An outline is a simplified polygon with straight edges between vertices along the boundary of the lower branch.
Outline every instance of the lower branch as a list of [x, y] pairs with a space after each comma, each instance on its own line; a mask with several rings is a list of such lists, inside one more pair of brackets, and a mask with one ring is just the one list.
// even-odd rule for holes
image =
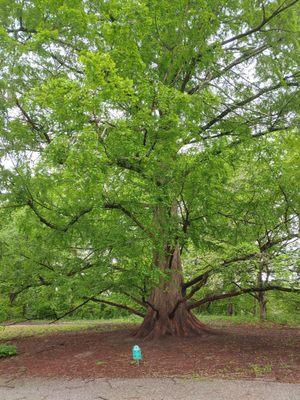
[[110, 301], [106, 300], [98, 299], [94, 297], [89, 299], [94, 302], [101, 303], [109, 305], [123, 309], [128, 311], [132, 313], [141, 317], [144, 317], [145, 315], [143, 313], [128, 306]]
[[52, 324], [60, 320], [66, 316], [72, 313], [86, 304], [93, 299], [91, 298], [90, 298], [86, 300], [77, 306], [66, 312], [62, 315], [49, 323], [50, 324]]
[[[55, 319], [56, 320], [50, 322], [50, 324], [54, 323], [68, 315], [75, 311], [94, 299], [94, 296], [91, 297], [87, 298], [86, 298], [84, 302], [81, 303], [77, 306], [68, 311], [59, 317]], [[97, 294], [99, 295], [109, 290], [109, 288], [105, 288], [107, 289], [104, 289], [100, 292]]]
[[261, 287], [251, 288], [241, 289], [238, 291], [233, 291], [226, 293], [215, 295], [210, 296], [189, 304], [188, 307], [189, 310], [200, 306], [208, 302], [212, 302], [214, 301], [237, 296], [247, 293], [259, 292], [263, 292], [271, 290], [276, 290], [288, 292], [300, 292], [300, 289], [281, 287], [282, 286], [270, 285], [272, 286], [267, 286], [260, 288]]

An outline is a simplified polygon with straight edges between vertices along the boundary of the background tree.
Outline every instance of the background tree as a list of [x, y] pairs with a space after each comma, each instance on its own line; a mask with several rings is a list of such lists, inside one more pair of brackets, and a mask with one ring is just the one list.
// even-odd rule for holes
[[[144, 321], [137, 332], [139, 336], [181, 335], [198, 334], [204, 327], [190, 311], [204, 302], [190, 300], [208, 280], [212, 270], [193, 271], [182, 264], [190, 247], [202, 254], [213, 253], [214, 268], [221, 270], [251, 258], [244, 250], [269, 248], [296, 237], [298, 223], [294, 189], [288, 179], [295, 175], [294, 154], [288, 146], [296, 143], [296, 126], [299, 107], [299, 82], [297, 42], [298, 1], [203, 1], [84, 1], [42, 0], [15, 1], [1, 0], [1, 133], [4, 162], [2, 173], [2, 207], [15, 207], [5, 235], [2, 273], [13, 287], [13, 275], [18, 284], [11, 297], [33, 288], [49, 287], [71, 293], [85, 303], [94, 301], [116, 306], [143, 316], [140, 308], [131, 308], [131, 301], [146, 310]], [[296, 288], [260, 284], [256, 287], [243, 288], [230, 293], [215, 294], [210, 300], [273, 289], [292, 290]], [[226, 255], [233, 249], [240, 253], [227, 260]], [[114, 302], [113, 293], [118, 293], [123, 302]], [[274, 185], [283, 179], [287, 186]], [[9, 229], [14, 240], [7, 241]], [[191, 279], [184, 279], [185, 268]], [[9, 264], [5, 254], [11, 254]]]

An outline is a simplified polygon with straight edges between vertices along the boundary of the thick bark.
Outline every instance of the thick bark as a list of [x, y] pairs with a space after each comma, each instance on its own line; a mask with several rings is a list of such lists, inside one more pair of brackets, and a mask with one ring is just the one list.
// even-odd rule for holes
[[156, 338], [167, 335], [176, 336], [194, 336], [202, 333], [208, 328], [203, 324], [188, 310], [186, 301], [183, 301], [183, 296], [182, 291], [183, 281], [179, 246], [177, 245], [174, 249], [166, 248], [164, 256], [155, 255], [154, 260], [157, 266], [164, 272], [168, 274], [168, 278], [162, 277], [159, 286], [153, 290], [148, 302], [149, 306], [143, 322], [135, 333], [135, 337], [150, 338], [148, 339]]

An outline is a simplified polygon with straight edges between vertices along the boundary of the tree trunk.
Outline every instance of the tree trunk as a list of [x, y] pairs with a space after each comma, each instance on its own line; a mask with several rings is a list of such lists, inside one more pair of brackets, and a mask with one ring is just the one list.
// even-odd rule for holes
[[254, 299], [253, 304], [252, 314], [255, 318], [256, 314], [257, 299], [256, 297], [255, 297], [253, 297], [253, 301]]
[[234, 307], [233, 303], [228, 303], [227, 308], [227, 316], [233, 316], [234, 312]]
[[156, 266], [160, 268], [163, 272], [168, 274], [168, 277], [162, 277], [159, 286], [153, 290], [148, 302], [149, 306], [143, 322], [135, 333], [135, 337], [150, 338], [148, 339], [156, 338], [167, 335], [176, 336], [194, 336], [200, 334], [209, 329], [205, 325], [198, 320], [188, 309], [186, 303], [183, 299], [182, 288], [183, 280], [179, 246], [177, 244], [173, 250], [167, 246], [164, 256], [155, 255], [154, 259]]
[[[264, 292], [259, 292], [257, 296], [257, 300], [259, 305], [259, 311], [260, 321], [265, 321], [266, 319], [266, 308], [267, 300]], [[261, 262], [259, 268], [257, 279], [258, 286], [262, 288], [263, 286], [263, 272], [264, 264], [265, 263]]]
[[266, 319], [266, 311], [267, 313], [266, 307], [267, 301], [263, 292], [260, 292], [258, 296], [259, 308], [260, 321], [265, 321]]

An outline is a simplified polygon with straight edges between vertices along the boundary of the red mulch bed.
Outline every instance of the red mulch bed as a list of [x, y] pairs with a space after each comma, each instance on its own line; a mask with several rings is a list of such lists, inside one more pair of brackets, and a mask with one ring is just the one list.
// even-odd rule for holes
[[[137, 340], [130, 337], [131, 329], [125, 329], [109, 332], [100, 332], [95, 329], [76, 332], [67, 332], [48, 335], [14, 339], [9, 342], [18, 346], [19, 355], [10, 358], [0, 359], [0, 376], [25, 376], [81, 378], [103, 378], [164, 377], [191, 377], [196, 378], [215, 377], [232, 379], [251, 378], [274, 380], [285, 382], [300, 382], [299, 358], [300, 352], [300, 329], [276, 326], [263, 327], [250, 325], [240, 325], [217, 328], [210, 334], [204, 333], [201, 337], [187, 338], [165, 338], [154, 341], [147, 341]], [[139, 366], [131, 364], [131, 347], [135, 344], [139, 344], [142, 348], [144, 359]]]

